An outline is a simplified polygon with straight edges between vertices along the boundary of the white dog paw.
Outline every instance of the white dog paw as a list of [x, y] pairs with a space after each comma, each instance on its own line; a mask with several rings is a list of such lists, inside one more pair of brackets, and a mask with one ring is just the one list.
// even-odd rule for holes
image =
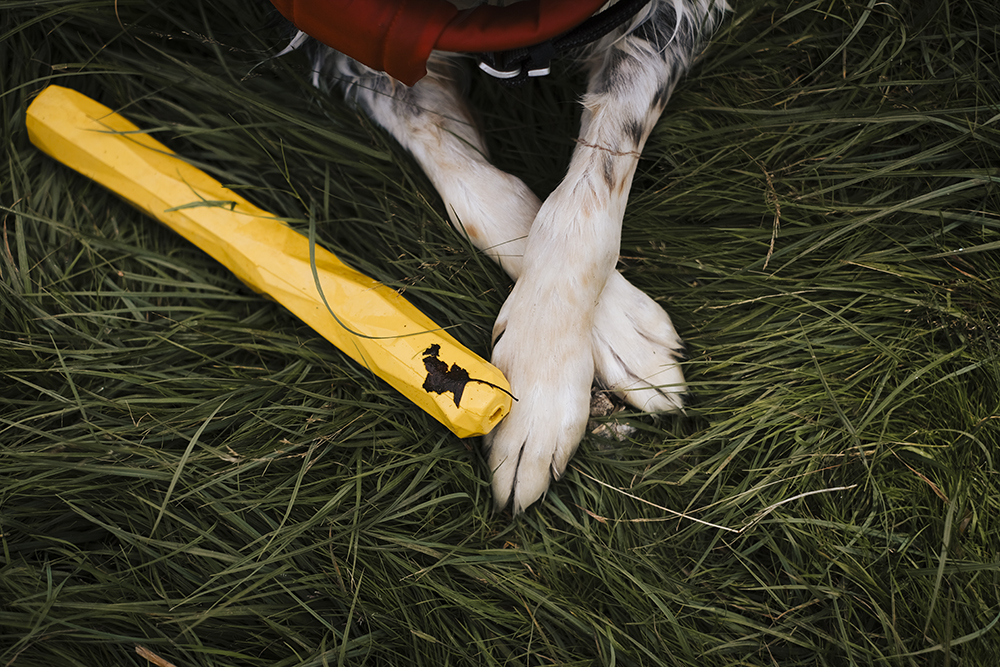
[[543, 496], [553, 479], [558, 481], [585, 433], [591, 406], [591, 386], [594, 378], [635, 407], [651, 412], [677, 411], [683, 408], [684, 378], [679, 363], [684, 347], [664, 309], [614, 271], [609, 278], [591, 319], [579, 303], [575, 309], [568, 298], [543, 297], [544, 291], [532, 292], [531, 281], [519, 281], [499, 314], [494, 330], [493, 362], [506, 376], [516, 399], [508, 416], [485, 438], [496, 506], [503, 509], [510, 502], [516, 515]]
[[584, 435], [589, 416], [591, 384], [594, 372], [589, 323], [571, 323], [554, 313], [541, 314], [541, 304], [521, 308], [519, 312], [509, 306], [518, 299], [516, 286], [496, 323], [495, 335], [501, 335], [494, 348], [492, 361], [506, 376], [516, 399], [509, 414], [485, 439], [489, 464], [493, 473], [494, 500], [498, 509], [511, 503], [514, 514], [520, 513], [544, 494], [553, 479], [558, 480]]
[[684, 378], [679, 362], [683, 357], [684, 345], [666, 312], [646, 294], [632, 285], [615, 271], [609, 277], [595, 312], [592, 336], [596, 374], [601, 384], [636, 408], [649, 412], [668, 412], [682, 410], [686, 390]]

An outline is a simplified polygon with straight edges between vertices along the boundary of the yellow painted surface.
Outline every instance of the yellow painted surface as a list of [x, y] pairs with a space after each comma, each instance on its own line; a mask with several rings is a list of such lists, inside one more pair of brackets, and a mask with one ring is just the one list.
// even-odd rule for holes
[[[58, 86], [49, 86], [28, 106], [27, 125], [31, 141], [45, 153], [104, 186], [162, 222], [215, 258], [255, 291], [269, 295], [360, 364], [364, 365], [462, 438], [489, 432], [510, 410], [509, 385], [499, 370], [466, 348], [389, 287], [347, 266], [329, 251], [315, 246], [315, 266], [323, 296], [318, 290], [310, 261], [309, 240], [272, 214], [258, 208], [181, 158], [116, 112], [77, 92]], [[433, 378], [454, 389], [465, 386], [457, 406], [455, 391], [437, 392], [424, 387], [433, 368]]]

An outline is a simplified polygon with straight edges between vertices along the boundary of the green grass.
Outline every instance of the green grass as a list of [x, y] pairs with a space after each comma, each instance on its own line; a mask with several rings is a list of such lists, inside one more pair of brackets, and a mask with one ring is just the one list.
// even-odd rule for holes
[[[180, 667], [328, 665], [690, 665], [694, 666], [993, 665], [1000, 659], [1000, 195], [1000, 13], [994, 0], [924, 2], [742, 1], [668, 107], [640, 164], [623, 232], [622, 271], [667, 308], [687, 341], [693, 404], [683, 417], [623, 416], [637, 431], [621, 443], [590, 436], [548, 496], [518, 519], [491, 513], [488, 474], [477, 443], [456, 438], [277, 306], [253, 294], [200, 250], [32, 148], [23, 129], [25, 105], [48, 83], [74, 87], [115, 108], [268, 210], [317, 223], [320, 242], [362, 270], [389, 283], [481, 354], [511, 282], [450, 229], [433, 189], [399, 147], [344, 105], [311, 89], [302, 57], [264, 60], [284, 44], [260, 6], [234, 0], [0, 0], [0, 499], [0, 666], [149, 665], [137, 645]], [[496, 161], [543, 194], [555, 186], [572, 146], [579, 78], [564, 69], [552, 81], [511, 92], [476, 76], [470, 93], [482, 115]]]

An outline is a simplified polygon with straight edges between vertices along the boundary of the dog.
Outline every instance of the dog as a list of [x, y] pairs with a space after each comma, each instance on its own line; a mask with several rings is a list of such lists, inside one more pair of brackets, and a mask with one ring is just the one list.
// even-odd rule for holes
[[[319, 15], [309, 15], [308, 0], [271, 0], [301, 31], [286, 51], [302, 44], [307, 33], [323, 41], [314, 52], [314, 84], [340, 88], [346, 96], [412, 154], [441, 196], [453, 226], [516, 280], [494, 324], [492, 362], [508, 377], [516, 401], [507, 417], [485, 438], [496, 508], [511, 506], [516, 515], [540, 498], [564, 471], [585, 432], [594, 380], [636, 408], [653, 413], [681, 410], [686, 386], [679, 363], [684, 346], [665, 310], [616, 272], [623, 215], [640, 153], [673, 90], [727, 10], [724, 0], [619, 0], [605, 3], [581, 30], [561, 32], [538, 43], [480, 55], [481, 69], [501, 78], [518, 79], [544, 74], [553, 55], [566, 44], [589, 72], [580, 132], [565, 178], [543, 203], [521, 180], [494, 167], [488, 160], [484, 138], [462, 97], [456, 60], [469, 56], [441, 51], [441, 23], [475, 24], [473, 42], [490, 44], [492, 26], [513, 24], [525, 15], [529, 33], [543, 23], [549, 32], [563, 30], [567, 10], [585, 1], [527, 0], [515, 16], [518, 5], [459, 10], [443, 0], [319, 1]], [[337, 18], [340, 6], [359, 6], [361, 25]], [[520, 42], [539, 38], [538, 34], [521, 35]]]

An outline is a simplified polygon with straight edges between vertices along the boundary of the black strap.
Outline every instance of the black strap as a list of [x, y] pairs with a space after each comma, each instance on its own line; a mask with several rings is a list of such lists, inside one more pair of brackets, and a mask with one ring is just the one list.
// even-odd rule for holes
[[531, 78], [547, 75], [550, 70], [550, 62], [557, 55], [597, 40], [606, 35], [633, 17], [643, 7], [649, 4], [650, 0], [622, 0], [611, 7], [593, 16], [574, 28], [556, 37], [536, 45], [500, 52], [478, 53], [480, 68], [506, 84], [518, 85]]

